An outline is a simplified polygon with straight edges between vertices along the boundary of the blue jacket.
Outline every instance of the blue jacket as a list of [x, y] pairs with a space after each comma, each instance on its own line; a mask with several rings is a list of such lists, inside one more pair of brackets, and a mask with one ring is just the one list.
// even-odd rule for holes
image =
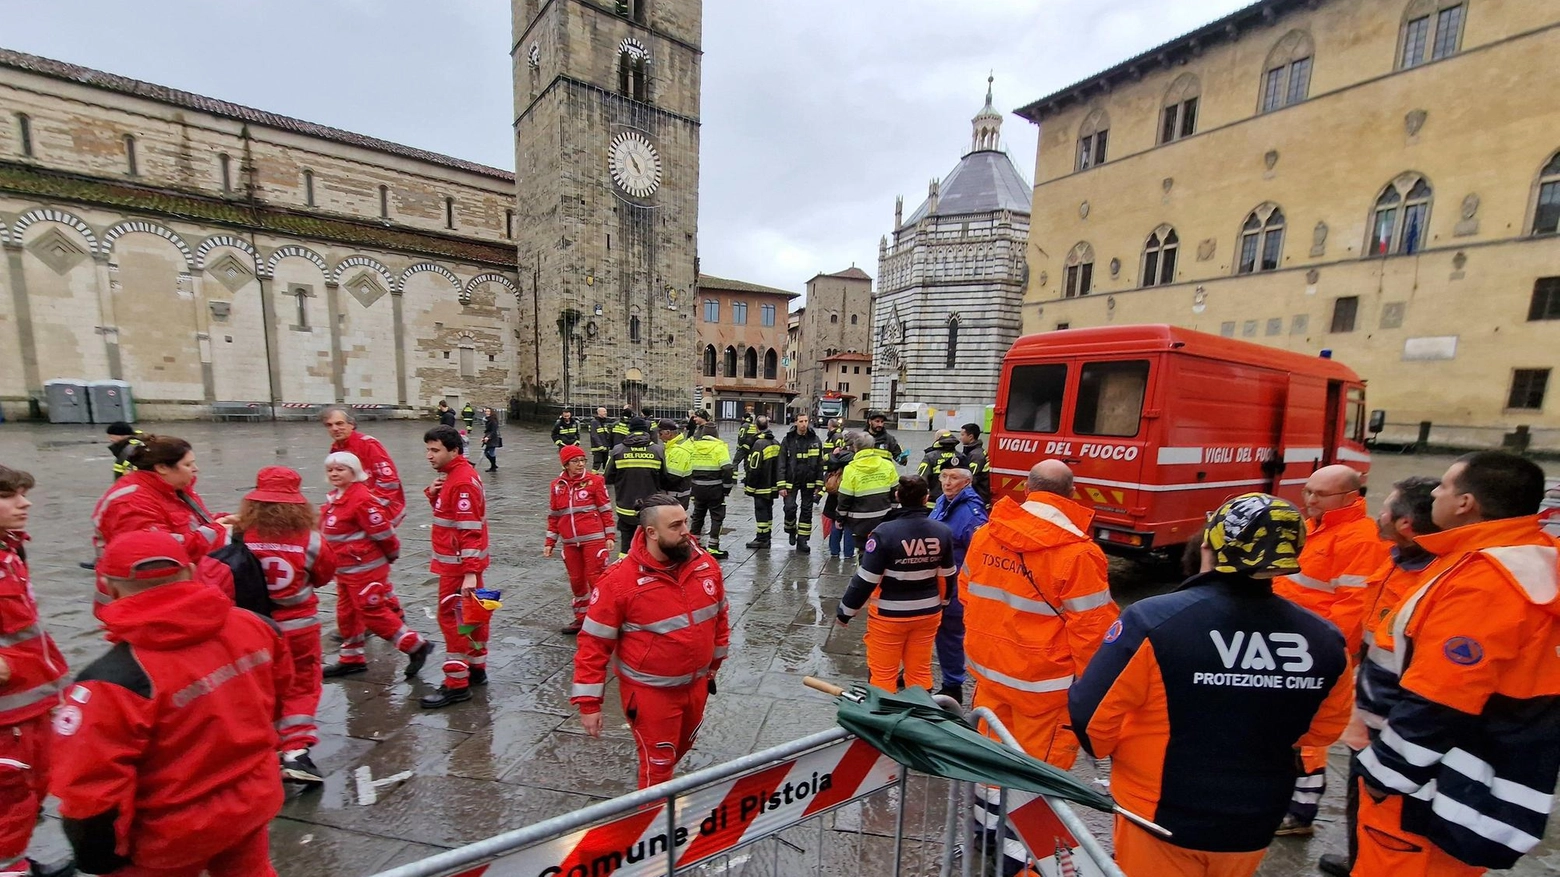
[[983, 501], [974, 487], [968, 485], [950, 501], [945, 495], [938, 498], [930, 515], [931, 520], [946, 523], [953, 535], [953, 561], [956, 569], [962, 569], [965, 555], [975, 531], [990, 519]]
[[874, 528], [861, 549], [859, 565], [837, 607], [837, 619], [847, 624], [874, 595], [871, 614], [886, 619], [904, 619], [940, 614], [956, 586], [957, 568], [953, 565], [951, 549], [952, 538], [946, 525], [928, 520], [928, 509], [922, 508], [897, 508], [889, 512], [885, 521]]

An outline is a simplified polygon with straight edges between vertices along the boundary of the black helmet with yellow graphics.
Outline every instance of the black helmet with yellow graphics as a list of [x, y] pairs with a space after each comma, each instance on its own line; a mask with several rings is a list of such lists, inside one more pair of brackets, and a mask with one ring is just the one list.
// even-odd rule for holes
[[1265, 493], [1247, 493], [1227, 501], [1213, 515], [1206, 526], [1206, 538], [1215, 555], [1214, 571], [1225, 573], [1251, 575], [1281, 575], [1299, 572], [1299, 557], [1305, 536], [1304, 519], [1300, 509], [1286, 500]]

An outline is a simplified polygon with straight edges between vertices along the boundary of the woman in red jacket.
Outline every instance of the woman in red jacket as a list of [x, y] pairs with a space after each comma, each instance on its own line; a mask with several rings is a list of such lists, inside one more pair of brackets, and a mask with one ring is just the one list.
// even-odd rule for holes
[[434, 646], [405, 623], [389, 579], [390, 565], [398, 558], [400, 546], [386, 509], [377, 501], [364, 482], [369, 479], [358, 457], [350, 452], [332, 452], [325, 460], [326, 477], [333, 488], [321, 510], [321, 532], [336, 556], [337, 621], [342, 640], [337, 663], [324, 667], [323, 678], [335, 678], [366, 672], [366, 633], [372, 632], [409, 656], [405, 677], [410, 679], [419, 672]]
[[[168, 532], [183, 545], [191, 563], [197, 563], [210, 552], [226, 543], [233, 516], [219, 516], [211, 513], [195, 490], [198, 471], [192, 446], [183, 439], [170, 436], [145, 435], [140, 439], [141, 445], [130, 450], [126, 460], [135, 468], [111, 486], [98, 502], [93, 512], [94, 544], [99, 554], [108, 543], [122, 533], [142, 530]], [[100, 580], [94, 613], [111, 599]]]
[[563, 543], [563, 557], [572, 592], [573, 621], [561, 631], [570, 635], [578, 634], [582, 627], [592, 590], [608, 564], [612, 554], [612, 545], [616, 534], [612, 507], [602, 475], [587, 470], [586, 453], [579, 445], [564, 445], [558, 450], [564, 471], [550, 485], [550, 506], [543, 556], [551, 558], [558, 542]]

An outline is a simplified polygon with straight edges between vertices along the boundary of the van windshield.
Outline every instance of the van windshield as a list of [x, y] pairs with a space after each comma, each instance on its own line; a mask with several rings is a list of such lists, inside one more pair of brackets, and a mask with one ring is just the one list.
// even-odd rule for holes
[[1007, 408], [1003, 425], [1006, 430], [1016, 432], [1056, 433], [1060, 425], [1060, 415], [1068, 368], [1064, 364], [1018, 365], [1009, 373]]
[[1073, 422], [1073, 432], [1078, 435], [1132, 437], [1138, 434], [1150, 363], [1145, 360], [1100, 362], [1084, 364], [1081, 372]]

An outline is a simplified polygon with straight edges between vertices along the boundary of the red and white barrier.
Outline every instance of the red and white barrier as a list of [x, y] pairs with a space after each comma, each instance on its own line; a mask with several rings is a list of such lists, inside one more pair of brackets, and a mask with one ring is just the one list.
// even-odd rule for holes
[[1008, 790], [1008, 824], [1028, 849], [1043, 877], [1104, 877], [1104, 873], [1083, 850], [1081, 844], [1063, 824], [1048, 801], [1039, 795], [1017, 790]]

